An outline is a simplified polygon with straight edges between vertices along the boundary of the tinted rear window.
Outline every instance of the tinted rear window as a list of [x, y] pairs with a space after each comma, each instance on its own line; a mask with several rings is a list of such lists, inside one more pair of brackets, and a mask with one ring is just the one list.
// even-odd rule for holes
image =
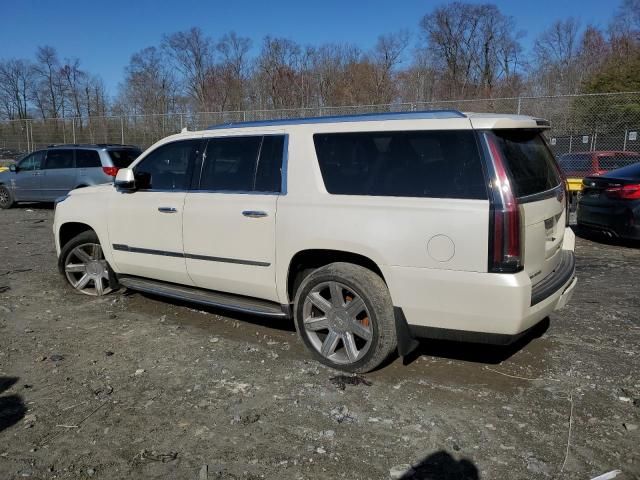
[[397, 132], [335, 133], [314, 135], [314, 141], [321, 172], [327, 191], [332, 194], [382, 196], [487, 199], [487, 193], [479, 154], [474, 134], [470, 131], [408, 131]]
[[111, 159], [114, 167], [121, 168], [127, 168], [141, 153], [141, 151], [137, 149], [109, 149], [108, 152]]
[[98, 152], [94, 150], [76, 150], [76, 166], [79, 168], [93, 168], [102, 166]]
[[636, 163], [640, 162], [640, 156], [622, 155], [614, 155], [612, 156], [599, 156], [598, 158], [599, 168], [602, 170], [612, 170], [635, 164]]
[[74, 154], [73, 150], [54, 149], [48, 151], [46, 156], [45, 167], [47, 169], [65, 169], [74, 168]]
[[539, 132], [523, 130], [498, 130], [493, 132], [509, 169], [511, 180], [516, 196], [521, 197], [547, 191], [559, 185], [561, 180], [555, 159]]

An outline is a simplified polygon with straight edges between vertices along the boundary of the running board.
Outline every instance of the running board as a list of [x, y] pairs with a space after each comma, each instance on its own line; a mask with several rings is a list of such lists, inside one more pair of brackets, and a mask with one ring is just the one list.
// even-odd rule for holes
[[180, 300], [242, 313], [277, 318], [290, 318], [289, 308], [274, 302], [237, 295], [213, 291], [138, 277], [124, 276], [119, 276], [118, 280], [121, 285], [133, 290]]

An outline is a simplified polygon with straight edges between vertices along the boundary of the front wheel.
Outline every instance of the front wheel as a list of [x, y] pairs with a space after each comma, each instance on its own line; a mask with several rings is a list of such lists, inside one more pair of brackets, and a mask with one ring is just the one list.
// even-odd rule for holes
[[0, 185], [0, 209], [7, 209], [11, 208], [14, 202], [12, 194], [10, 190], [4, 185]]
[[109, 265], [104, 257], [98, 237], [92, 230], [80, 234], [68, 242], [61, 250], [62, 270], [69, 284], [76, 290], [84, 294], [95, 296], [105, 295], [113, 291]]
[[363, 267], [347, 263], [333, 263], [318, 269], [306, 277], [298, 289], [294, 305], [295, 324], [298, 333], [307, 347], [320, 362], [331, 367], [352, 372], [363, 373], [373, 370], [386, 360], [397, 345], [393, 306], [388, 289], [383, 280], [375, 273]]

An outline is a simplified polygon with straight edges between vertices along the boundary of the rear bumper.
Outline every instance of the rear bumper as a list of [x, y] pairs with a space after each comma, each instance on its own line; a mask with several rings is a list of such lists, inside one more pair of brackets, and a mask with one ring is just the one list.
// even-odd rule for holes
[[564, 307], [569, 302], [577, 281], [575, 277], [575, 259], [573, 251], [573, 234], [569, 229], [565, 234], [563, 261], [544, 281], [544, 285], [532, 287], [531, 280], [524, 271], [514, 274], [501, 274], [454, 271], [404, 267], [391, 267], [388, 282], [394, 304], [402, 309], [411, 333], [415, 336], [504, 344], [509, 343], [550, 315], [554, 311]]
[[577, 222], [580, 227], [596, 231], [607, 233], [612, 236], [629, 239], [640, 239], [640, 205], [630, 209], [628, 205], [615, 205], [602, 206], [586, 205], [580, 203], [578, 209], [577, 218]]

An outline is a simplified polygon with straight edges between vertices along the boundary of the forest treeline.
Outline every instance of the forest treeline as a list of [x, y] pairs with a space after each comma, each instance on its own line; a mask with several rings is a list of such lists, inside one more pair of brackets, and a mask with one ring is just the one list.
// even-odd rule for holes
[[109, 95], [100, 76], [83, 68], [81, 58], [61, 58], [54, 46], [39, 46], [32, 59], [0, 58], [0, 119], [59, 118], [131, 114], [160, 114], [182, 112], [205, 112], [380, 104], [455, 99], [489, 98], [627, 91], [640, 91], [640, 0], [622, 0], [606, 26], [583, 25], [574, 17], [554, 21], [531, 43], [532, 47], [525, 52], [522, 45], [526, 35], [511, 16], [505, 15], [496, 5], [455, 2], [436, 7], [417, 22], [413, 29], [381, 34], [372, 49], [364, 50], [354, 43], [311, 45], [302, 45], [291, 39], [268, 36], [259, 41], [231, 32], [213, 38], [197, 27], [164, 35], [158, 45], [149, 46], [132, 55], [116, 92]]

